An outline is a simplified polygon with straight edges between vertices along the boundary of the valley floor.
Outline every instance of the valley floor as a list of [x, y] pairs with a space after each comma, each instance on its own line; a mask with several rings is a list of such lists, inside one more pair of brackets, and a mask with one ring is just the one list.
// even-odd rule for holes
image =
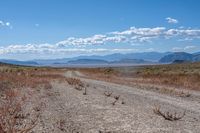
[[[70, 78], [78, 78], [85, 84], [86, 94], [85, 94], [85, 89], [80, 90], [64, 82], [54, 81], [51, 82], [53, 88], [49, 89], [41, 89], [35, 90], [31, 100], [31, 105], [40, 105], [40, 115], [37, 126], [32, 130], [37, 133], [60, 133], [64, 132], [69, 133], [153, 133], [198, 133], [200, 130], [200, 92], [192, 90], [189, 97], [181, 97], [159, 93], [146, 89], [141, 89], [136, 86], [129, 86], [113, 83], [87, 78], [85, 77], [83, 73], [76, 71], [65, 71], [63, 76]], [[154, 113], [155, 106], [160, 106], [161, 111], [164, 112], [177, 113], [178, 117], [185, 112], [184, 116], [181, 120], [173, 121], [166, 120], [162, 117]]]

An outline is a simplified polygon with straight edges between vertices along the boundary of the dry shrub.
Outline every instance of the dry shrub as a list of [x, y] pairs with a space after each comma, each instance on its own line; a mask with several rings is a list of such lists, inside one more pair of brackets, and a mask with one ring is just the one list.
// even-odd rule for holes
[[1, 100], [0, 107], [0, 133], [26, 133], [30, 131], [36, 126], [37, 122], [37, 117], [28, 124], [25, 119], [28, 119], [26, 118], [27, 116], [23, 113], [24, 105], [25, 107], [26, 98], [25, 96], [21, 96], [18, 90], [10, 89], [8, 90], [6, 90], [4, 96]]
[[176, 121], [182, 119], [185, 115], [185, 111], [182, 115], [178, 115], [175, 111], [175, 113], [172, 113], [168, 111], [169, 112], [165, 112], [161, 111], [160, 106], [155, 106], [153, 110], [154, 113], [160, 116], [161, 116], [166, 120], [172, 121]]
[[87, 95], [87, 88], [85, 86], [84, 90], [83, 95]]
[[188, 92], [180, 91], [176, 91], [176, 95], [180, 97], [190, 97], [192, 95]]
[[76, 90], [80, 90], [79, 91], [83, 89], [85, 86], [84, 84], [80, 79], [76, 78], [66, 78], [67, 83], [70, 85], [74, 86]]
[[111, 91], [105, 91], [104, 94], [105, 96], [110, 97], [111, 96], [113, 92]]
[[122, 98], [121, 104], [125, 104], [124, 98], [123, 100]]
[[172, 95], [180, 97], [189, 97], [192, 95], [188, 92], [186, 92], [182, 90], [172, 89], [173, 88], [159, 87], [161, 88], [155, 87], [150, 87], [154, 89], [154, 88], [160, 93]]
[[119, 94], [118, 96], [114, 96], [115, 101], [111, 103], [113, 104], [111, 105], [115, 105], [118, 100], [119, 100], [120, 96]]
[[76, 78], [66, 78], [66, 82], [67, 80], [68, 84], [73, 85], [78, 85], [84, 87], [84, 84], [80, 79]]

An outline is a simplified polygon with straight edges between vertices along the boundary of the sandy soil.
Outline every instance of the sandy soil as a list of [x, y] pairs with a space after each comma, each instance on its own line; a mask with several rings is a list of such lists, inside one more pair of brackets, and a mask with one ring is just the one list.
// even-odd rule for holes
[[[80, 91], [71, 86], [66, 83], [52, 82], [53, 89], [41, 89], [35, 90], [35, 94], [32, 98], [32, 104], [39, 105], [41, 115], [40, 115], [38, 123], [34, 130], [37, 133], [64, 133], [62, 132], [71, 133], [199, 133], [200, 129], [200, 102], [199, 98], [192, 98], [193, 92], [190, 97], [179, 97], [171, 96], [150, 91], [137, 88], [137, 86], [133, 87], [105, 82], [86, 78], [80, 72], [74, 71], [68, 71], [63, 74], [67, 77], [75, 77], [80, 79], [86, 84], [87, 94], [83, 96], [84, 89]], [[162, 111], [176, 112], [181, 115], [185, 110], [185, 116], [181, 120], [175, 121], [169, 121], [160, 116], [156, 115], [153, 111], [154, 105], [160, 105]], [[104, 95], [105, 91], [114, 93], [109, 97]], [[115, 101], [115, 96], [120, 96], [115, 105], [111, 104]], [[200, 93], [196, 92], [194, 97], [198, 97]]]

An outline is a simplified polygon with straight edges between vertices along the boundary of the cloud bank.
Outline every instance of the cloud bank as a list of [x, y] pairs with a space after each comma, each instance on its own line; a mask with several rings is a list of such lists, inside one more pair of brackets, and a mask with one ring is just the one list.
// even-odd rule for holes
[[[57, 53], [78, 52], [86, 52], [84, 53], [92, 52], [97, 53], [95, 52], [110, 51], [115, 51], [117, 52], [124, 51], [131, 52], [136, 50], [134, 49], [115, 49], [111, 50], [107, 49], [85, 49], [81, 48], [81, 46], [98, 45], [105, 45], [110, 44], [114, 45], [121, 44], [119, 45], [134, 44], [147, 44], [154, 41], [159, 40], [173, 39], [178, 41], [179, 40], [189, 40], [200, 39], [200, 29], [182, 28], [172, 29], [168, 29], [165, 27], [143, 28], [130, 27], [129, 29], [121, 31], [116, 31], [103, 34], [97, 34], [89, 37], [83, 38], [70, 37], [58, 42], [55, 44], [30, 44], [22, 45], [20, 44], [16, 45], [12, 45], [1, 47], [0, 48], [0, 54], [21, 53]], [[8, 23], [2, 23], [0, 20], [0, 25], [11, 25]]]

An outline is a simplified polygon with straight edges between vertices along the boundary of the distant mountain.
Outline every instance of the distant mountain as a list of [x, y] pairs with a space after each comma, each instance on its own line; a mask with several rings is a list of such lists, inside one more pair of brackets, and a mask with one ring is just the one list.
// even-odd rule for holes
[[118, 61], [115, 61], [109, 63], [116, 64], [152, 64], [153, 62], [142, 60], [144, 59], [122, 59]]
[[200, 53], [198, 54], [193, 55], [193, 61], [195, 62], [199, 62], [200, 60]]
[[74, 59], [97, 59], [109, 61], [117, 61], [123, 59], [141, 59], [151, 61], [157, 61], [164, 56], [169, 54], [169, 52], [164, 53], [154, 52], [145, 52], [141, 53], [133, 53], [123, 54], [119, 53], [111, 54], [103, 56], [98, 56], [94, 55], [90, 56], [81, 56], [73, 58]]
[[135, 53], [125, 54], [125, 56], [121, 59], [142, 59], [147, 61], [151, 61], [155, 62], [160, 60], [163, 56], [170, 54], [170, 52], [161, 53], [157, 52], [144, 52], [142, 53]]
[[80, 59], [76, 60], [68, 61], [67, 65], [73, 65], [77, 64], [79, 65], [83, 64], [83, 65], [87, 64], [90, 65], [88, 64], [92, 65], [96, 64], [97, 65], [114, 65], [121, 64], [119, 65], [134, 64], [153, 64], [153, 62], [142, 60], [144, 59], [123, 59], [116, 61], [108, 61], [96, 59]]
[[200, 52], [195, 53], [191, 54], [184, 52], [174, 52], [176, 53], [168, 52], [163, 53], [155, 52], [144, 52], [142, 53], [132, 53], [124, 54], [118, 53], [101, 56], [96, 55], [86, 56], [81, 56], [70, 58], [53, 59], [39, 60], [24, 61], [8, 60], [0, 60], [0, 62], [11, 64], [19, 65], [42, 66], [55, 66], [53, 65], [60, 66], [64, 66], [68, 64], [75, 64], [73, 65], [80, 64], [154, 64], [155, 62], [164, 63], [172, 63], [175, 61], [188, 61], [193, 62], [200, 61]]
[[61, 59], [44, 59], [38, 60], [40, 59], [32, 60], [35, 62], [39, 64], [40, 65], [45, 65], [58, 64], [65, 64], [71, 59], [69, 58], [63, 58]]
[[77, 60], [83, 59], [86, 60], [84, 59], [95, 60], [102, 60], [110, 62], [115, 61], [117, 61], [125, 59], [141, 59], [143, 60], [156, 62], [161, 58], [166, 55], [171, 54], [168, 52], [164, 53], [154, 52], [145, 52], [143, 53], [132, 53], [124, 54], [118, 53], [112, 54], [101, 56], [96, 55], [86, 56], [81, 56], [70, 58], [55, 59], [43, 60], [34, 60], [32, 61], [36, 62], [41, 65], [45, 65], [58, 64], [67, 64], [67, 62]]
[[26, 66], [31, 65], [31, 66], [40, 65], [36, 62], [32, 61], [23, 61], [9, 60], [0, 60], [0, 62], [9, 64], [20, 65], [28, 65]]
[[192, 54], [191, 54], [184, 52], [174, 52], [176, 53], [172, 53], [167, 55], [163, 57], [158, 61], [161, 63], [171, 63], [175, 61], [176, 60], [189, 61], [193, 61], [193, 60], [194, 55]]
[[193, 53], [193, 55], [200, 55], [200, 52], [195, 52], [197, 53]]
[[0, 66], [10, 66], [11, 65], [12, 67], [12, 64], [11, 64], [0, 62]]
[[108, 64], [108, 62], [104, 60], [94, 59], [77, 59], [79, 60], [74, 60], [68, 61], [67, 65], [68, 64]]
[[175, 60], [171, 63], [174, 64], [179, 64], [186, 63], [190, 63], [192, 61], [180, 60]]

